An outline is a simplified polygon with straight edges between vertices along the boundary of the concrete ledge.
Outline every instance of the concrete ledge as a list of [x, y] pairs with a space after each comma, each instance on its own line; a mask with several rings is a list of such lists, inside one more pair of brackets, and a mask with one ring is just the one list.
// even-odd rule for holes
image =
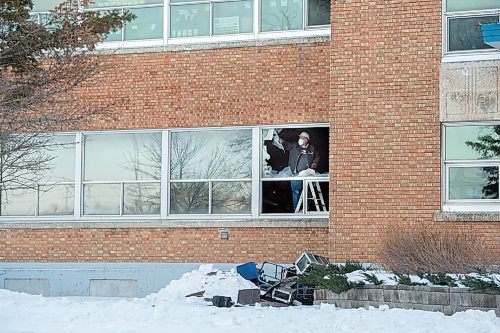
[[497, 316], [500, 316], [500, 292], [491, 292], [471, 291], [467, 288], [434, 287], [424, 286], [408, 286], [404, 285], [390, 286], [369, 286], [351, 289], [345, 292], [338, 294], [322, 289], [316, 290], [314, 296], [315, 304], [327, 303], [334, 304], [338, 307], [347, 309], [356, 308], [361, 308], [378, 307], [385, 304], [391, 308], [395, 308], [442, 312], [447, 315], [451, 315], [457, 312], [473, 309], [485, 311], [494, 310]]
[[108, 48], [99, 49], [99, 54], [113, 54], [117, 55], [121, 54], [142, 53], [174, 52], [218, 49], [231, 48], [257, 47], [268, 46], [275, 46], [295, 44], [318, 43], [325, 43], [330, 41], [331, 37], [328, 35], [321, 35], [317, 36], [305, 36], [295, 37], [275, 38], [251, 40], [219, 42], [192, 43], [167, 45], [163, 46], [139, 47]]
[[434, 220], [437, 222], [500, 222], [500, 213], [498, 212], [454, 212], [436, 211], [434, 214]]
[[91, 220], [42, 220], [38, 221], [28, 220], [0, 220], [0, 229], [33, 229], [76, 228], [80, 229], [85, 228], [98, 229], [121, 228], [327, 228], [329, 224], [327, 216], [323, 218], [283, 219], [252, 219], [230, 220], [179, 220], [163, 220], [159, 219], [155, 220], [143, 220], [139, 219], [135, 220], [123, 220], [113, 219]]

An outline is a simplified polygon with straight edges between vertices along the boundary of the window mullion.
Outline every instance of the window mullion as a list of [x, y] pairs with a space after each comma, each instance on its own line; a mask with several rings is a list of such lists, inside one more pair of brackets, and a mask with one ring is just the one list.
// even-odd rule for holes
[[83, 147], [84, 143], [84, 137], [82, 133], [77, 133], [75, 140], [76, 147], [75, 152], [75, 179], [74, 184], [75, 188], [74, 193], [74, 217], [79, 219], [82, 215], [82, 211], [83, 203], [82, 198], [83, 188], [82, 181], [83, 175], [84, 151]]

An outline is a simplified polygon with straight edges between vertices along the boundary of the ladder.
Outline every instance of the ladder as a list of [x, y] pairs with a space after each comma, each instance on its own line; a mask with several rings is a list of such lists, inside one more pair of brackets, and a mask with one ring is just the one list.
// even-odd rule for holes
[[311, 198], [307, 198], [310, 200], [313, 200], [316, 208], [316, 211], [322, 211], [326, 212], [327, 211], [324, 199], [319, 183], [319, 181], [316, 181], [312, 182], [308, 182], [305, 190], [303, 190], [300, 196], [299, 200], [295, 209], [295, 213], [299, 212], [304, 200], [304, 195], [305, 191], [307, 191], [307, 186], [308, 186], [311, 191]]

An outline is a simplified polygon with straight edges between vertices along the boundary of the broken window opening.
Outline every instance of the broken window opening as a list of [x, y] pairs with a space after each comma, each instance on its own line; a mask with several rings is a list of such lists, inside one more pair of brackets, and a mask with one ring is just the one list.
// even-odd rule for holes
[[329, 209], [328, 163], [329, 139], [329, 128], [323, 127], [306, 127], [304, 128], [270, 128], [262, 130], [262, 162], [261, 177], [262, 201], [261, 212], [265, 214], [297, 214], [326, 213]]

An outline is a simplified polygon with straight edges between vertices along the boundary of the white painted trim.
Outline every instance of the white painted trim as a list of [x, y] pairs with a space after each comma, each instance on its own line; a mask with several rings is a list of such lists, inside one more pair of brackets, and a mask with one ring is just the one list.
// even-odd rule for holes
[[76, 154], [75, 163], [75, 179], [74, 212], [74, 217], [78, 218], [82, 216], [83, 208], [83, 187], [82, 183], [83, 179], [83, 164], [84, 158], [83, 143], [84, 137], [82, 133], [76, 133], [76, 139], [75, 156]]

